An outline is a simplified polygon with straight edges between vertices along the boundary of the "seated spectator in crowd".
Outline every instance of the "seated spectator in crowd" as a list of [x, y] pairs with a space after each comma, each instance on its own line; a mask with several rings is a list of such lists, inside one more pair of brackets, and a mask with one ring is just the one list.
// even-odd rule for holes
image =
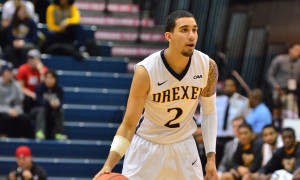
[[270, 111], [267, 106], [263, 103], [263, 93], [261, 89], [254, 89], [249, 95], [249, 104], [251, 108], [253, 108], [252, 112], [246, 117], [246, 122], [251, 125], [255, 133], [259, 134], [260, 133], [261, 133], [264, 126], [272, 123], [272, 116]]
[[4, 49], [5, 49], [7, 41], [6, 40], [6, 29], [11, 23], [13, 16], [15, 12], [16, 8], [22, 4], [26, 7], [26, 10], [30, 17], [36, 20], [36, 22], [38, 22], [37, 18], [35, 15], [34, 8], [34, 4], [33, 6], [32, 2], [24, 0], [7, 0], [3, 5], [2, 10], [0, 34], [0, 44], [3, 50]]
[[299, 68], [300, 70], [300, 44], [295, 44], [290, 47], [287, 54], [282, 54], [275, 57], [272, 61], [268, 70], [267, 79], [273, 89], [273, 100], [280, 100], [283, 104], [284, 110], [289, 112], [284, 114], [286, 116], [283, 118], [293, 118], [297, 116], [297, 101], [296, 103], [297, 96], [296, 92], [299, 91], [300, 73]]
[[[284, 146], [278, 149], [274, 154], [267, 164], [260, 169], [259, 172], [252, 175], [252, 179], [267, 180], [268, 178], [269, 180], [273, 173], [275, 173], [279, 176], [284, 175], [288, 176], [288, 173], [291, 177], [296, 168], [296, 161], [300, 159], [300, 147], [299, 142], [296, 141], [295, 131], [291, 128], [284, 128], [282, 131], [282, 137], [284, 145]], [[279, 170], [280, 174], [275, 172]]]
[[266, 165], [269, 160], [270, 160], [277, 149], [282, 147], [283, 145], [282, 139], [281, 136], [275, 126], [271, 124], [264, 126], [262, 133], [262, 137], [264, 141], [264, 143], [262, 149], [263, 162], [262, 163], [263, 166]]
[[239, 126], [245, 123], [245, 119], [242, 117], [236, 117], [231, 121], [231, 125], [234, 133], [234, 139], [231, 140], [226, 143], [225, 146], [222, 159], [218, 167], [218, 176], [221, 177], [224, 172], [229, 171], [232, 167], [233, 156], [237, 148], [239, 140], [238, 139], [238, 132]]
[[64, 116], [62, 107], [63, 101], [63, 89], [58, 85], [58, 81], [57, 76], [54, 71], [50, 70], [45, 74], [45, 80], [41, 83], [36, 86], [35, 90], [37, 97], [37, 107], [34, 108], [36, 112], [36, 120], [35, 118], [36, 126], [36, 133], [35, 137], [38, 139], [45, 139], [45, 134], [48, 130], [49, 134], [48, 136], [53, 137], [57, 140], [64, 140], [68, 138], [63, 133], [63, 128]]
[[248, 105], [248, 99], [237, 92], [237, 82], [233, 79], [226, 79], [224, 83], [224, 94], [226, 95], [217, 96], [216, 102], [217, 106], [218, 124], [218, 141], [223, 143], [224, 144], [229, 140], [233, 139], [234, 135], [234, 131], [233, 131], [231, 123], [234, 118], [240, 116], [246, 117], [246, 114], [247, 116], [249, 110]]
[[43, 168], [32, 161], [32, 156], [30, 148], [27, 146], [19, 146], [16, 150], [15, 154], [16, 154], [17, 163], [17, 167], [12, 171], [9, 173], [8, 178], [10, 180], [17, 180], [21, 179], [28, 180], [46, 180], [47, 178], [47, 174], [45, 170]]
[[225, 180], [229, 180], [242, 179], [242, 178], [250, 173], [253, 173], [259, 170], [261, 166], [262, 161], [262, 157], [261, 152], [263, 141], [262, 143], [261, 139], [257, 138], [255, 133], [253, 133], [252, 127], [248, 124], [243, 124], [239, 126], [238, 133], [239, 143], [236, 152], [234, 153], [233, 160], [233, 167], [229, 172], [225, 172], [220, 179]]
[[26, 113], [30, 113], [30, 111], [34, 106], [34, 101], [36, 100], [36, 96], [35, 89], [36, 85], [44, 80], [44, 75], [48, 70], [48, 68], [42, 64], [41, 59], [41, 53], [36, 49], [31, 49], [27, 54], [27, 63], [24, 64], [19, 67], [17, 72], [16, 79], [20, 82], [22, 89], [23, 94], [25, 95], [24, 104], [24, 109]]
[[21, 5], [17, 7], [12, 20], [10, 24], [7, 28], [7, 41], [8, 43], [4, 53], [4, 59], [5, 59], [13, 63], [15, 67], [18, 67], [26, 62], [26, 55], [28, 51], [29, 50], [35, 47], [36, 43], [38, 39], [37, 30], [37, 26], [33, 19], [28, 16], [25, 5]]
[[78, 8], [74, 4], [74, 0], [54, 0], [52, 4], [48, 6], [46, 16], [46, 20], [49, 32], [47, 36], [47, 41], [45, 45], [50, 46], [56, 43], [63, 44], [68, 43], [76, 46], [76, 47], [82, 55], [86, 55], [86, 45], [84, 33], [82, 26], [80, 24], [80, 14]]
[[18, 82], [14, 78], [13, 71], [12, 73], [13, 68], [12, 64], [9, 63], [1, 67], [0, 90], [0, 136], [5, 137], [18, 137], [33, 138], [33, 128], [30, 121], [30, 118], [23, 113], [22, 102], [24, 97], [22, 93], [21, 88]]

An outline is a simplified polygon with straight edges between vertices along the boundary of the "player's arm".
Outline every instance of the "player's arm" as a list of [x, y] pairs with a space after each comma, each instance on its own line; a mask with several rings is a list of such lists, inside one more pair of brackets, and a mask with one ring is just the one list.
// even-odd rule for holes
[[208, 75], [207, 84], [205, 88], [201, 91], [200, 96], [201, 106], [202, 126], [203, 137], [207, 159], [206, 172], [210, 179], [217, 179], [216, 167], [215, 162], [216, 157], [215, 156], [216, 149], [217, 127], [217, 123], [216, 100], [216, 86], [218, 78], [218, 69], [216, 63], [212, 60], [210, 58], [209, 67], [209, 71]]
[[136, 126], [142, 113], [146, 99], [148, 93], [150, 88], [150, 81], [149, 76], [146, 70], [142, 65], [136, 68], [131, 87], [128, 100], [125, 114], [122, 122], [120, 126], [117, 131], [115, 138], [114, 138], [110, 152], [102, 170], [93, 178], [96, 179], [101, 175], [105, 173], [109, 173], [123, 156], [128, 148], [136, 129]]

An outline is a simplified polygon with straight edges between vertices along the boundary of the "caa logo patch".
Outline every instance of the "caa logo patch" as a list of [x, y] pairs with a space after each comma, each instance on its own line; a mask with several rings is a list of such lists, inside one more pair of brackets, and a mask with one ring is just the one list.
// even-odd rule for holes
[[202, 78], [202, 75], [196, 75], [192, 78], [194, 79], [198, 79]]

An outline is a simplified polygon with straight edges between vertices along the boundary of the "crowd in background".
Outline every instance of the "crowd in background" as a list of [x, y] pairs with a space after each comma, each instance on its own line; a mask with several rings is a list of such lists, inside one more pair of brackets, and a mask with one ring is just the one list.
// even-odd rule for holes
[[[273, 103], [272, 107], [268, 107], [264, 102], [264, 92], [257, 88], [248, 93], [246, 97], [238, 92], [238, 82], [233, 78], [225, 79], [223, 88], [218, 90], [216, 103], [217, 107], [218, 121], [217, 157], [218, 175], [220, 180], [231, 180], [240, 179], [245, 180], [262, 179], [300, 179], [300, 147], [294, 127], [284, 127], [284, 120], [288, 118], [291, 119], [299, 120], [299, 108], [300, 60], [300, 44], [295, 44], [289, 48], [288, 53], [276, 56], [269, 67], [267, 79], [273, 89]], [[196, 122], [200, 125], [194, 135], [198, 148], [199, 154], [201, 158], [203, 171], [204, 172], [206, 160], [206, 156], [203, 142], [201, 126], [201, 118]]]
[[[80, 14], [78, 9], [74, 4], [74, 0], [59, 0], [51, 1], [45, 0], [41, 1], [7, 0], [2, 4], [1, 13], [0, 40], [0, 57], [1, 61], [0, 70], [1, 74], [0, 95], [0, 137], [16, 137], [35, 138], [41, 140], [48, 138], [52, 139], [63, 140], [67, 139], [63, 127], [64, 115], [62, 106], [63, 104], [63, 89], [60, 87], [55, 70], [48, 69], [41, 61], [41, 53], [54, 54], [60, 51], [69, 50], [69, 52], [75, 53], [76, 57], [87, 57], [85, 39], [83, 28], [80, 24]], [[39, 22], [46, 23], [47, 28], [43, 30], [37, 27]]]
[[[60, 53], [62, 49], [72, 53], [68, 54], [81, 58], [88, 57], [89, 55], [86, 48], [85, 34], [83, 28], [80, 24], [80, 14], [78, 9], [74, 4], [74, 0], [63, 0], [47, 1], [48, 0], [41, 1], [7, 0], [2, 6], [1, 15], [0, 38], [0, 43], [2, 56], [0, 52], [0, 58], [7, 60], [13, 63], [16, 68], [18, 67], [26, 61], [26, 54], [29, 50], [34, 48], [39, 49], [42, 53], [46, 52], [49, 54], [55, 54]], [[38, 28], [38, 23], [46, 24], [46, 29]], [[40, 10], [44, 8], [44, 12]], [[35, 8], [36, 5], [40, 8]]]
[[[67, 139], [63, 129], [63, 89], [59, 86], [56, 72], [44, 66], [41, 60], [41, 52], [53, 52], [62, 47], [73, 47], [81, 56], [89, 56], [86, 52], [86, 44], [82, 27], [79, 23], [80, 19], [79, 11], [72, 0], [56, 0], [51, 3], [47, 1], [35, 1], [36, 5], [29, 1], [17, 0], [7, 0], [2, 7], [2, 11], [0, 32], [1, 58], [5, 60], [1, 61], [0, 96], [0, 137], [16, 137], [35, 138], [41, 140], [48, 138], [63, 140]], [[223, 88], [217, 94], [218, 127], [217, 158], [218, 170], [220, 179], [268, 179], [275, 176], [300, 178], [300, 146], [296, 139], [296, 132], [292, 129], [283, 127], [284, 118], [300, 118], [300, 94], [300, 45], [292, 45], [287, 54], [276, 56], [268, 69], [267, 80], [272, 88], [273, 103], [269, 108], [264, 102], [264, 92], [260, 89], [253, 89], [246, 97], [238, 92], [238, 83], [234, 78], [226, 79], [223, 83]], [[201, 125], [194, 135], [197, 142], [203, 168], [205, 168], [205, 160], [206, 156], [203, 144]], [[47, 23], [47, 31], [43, 32], [36, 27], [38, 22]], [[38, 2], [43, 9], [34, 9]], [[30, 157], [31, 152], [23, 148]]]

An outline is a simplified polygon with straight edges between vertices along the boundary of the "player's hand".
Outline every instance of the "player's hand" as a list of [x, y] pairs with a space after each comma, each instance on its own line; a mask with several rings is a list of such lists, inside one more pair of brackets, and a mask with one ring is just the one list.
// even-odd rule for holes
[[29, 180], [33, 178], [31, 177], [33, 177], [31, 172], [28, 170], [24, 170], [22, 175], [25, 180]]
[[250, 173], [249, 169], [247, 167], [243, 166], [239, 166], [238, 169], [239, 174], [242, 176], [246, 175], [246, 174]]
[[38, 70], [40, 74], [43, 74], [44, 72], [44, 66], [42, 62], [38, 62], [36, 65], [36, 69]]
[[97, 180], [101, 175], [111, 173], [112, 170], [113, 169], [108, 166], [104, 166], [94, 177], [93, 180]]
[[9, 175], [9, 180], [16, 180], [16, 175], [14, 171], [12, 172], [10, 172]]
[[19, 114], [16, 109], [13, 108], [8, 111], [9, 116], [13, 117], [17, 117]]
[[61, 31], [64, 31], [67, 27], [69, 25], [67, 21], [68, 20], [65, 20], [61, 22], [60, 25]]
[[206, 173], [205, 180], [218, 180], [218, 177], [216, 167], [215, 161], [211, 160], [208, 160], [206, 166]]

